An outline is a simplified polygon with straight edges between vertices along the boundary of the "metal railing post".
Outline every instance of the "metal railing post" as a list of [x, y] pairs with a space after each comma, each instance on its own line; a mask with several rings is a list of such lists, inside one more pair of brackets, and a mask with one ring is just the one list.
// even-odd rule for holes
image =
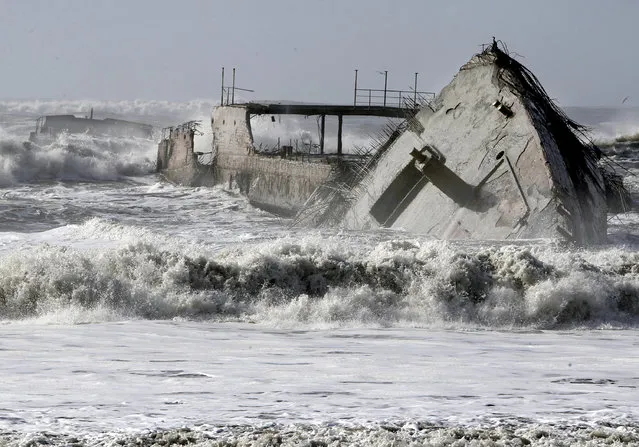
[[[320, 154], [323, 155], [324, 153], [325, 130], [325, 115], [321, 115], [320, 128], [320, 145], [319, 143], [320, 149]], [[310, 151], [310, 146], [309, 148], [309, 153]]]
[[385, 77], [384, 86], [384, 96], [383, 103], [384, 107], [386, 106], [386, 102], [387, 84], [387, 75], [388, 71], [386, 70], [384, 73]]
[[224, 67], [222, 67], [222, 71], [221, 96], [221, 104], [219, 105], [223, 106], [224, 104]]
[[338, 124], [337, 145], [337, 153], [338, 155], [342, 155], [342, 139], [343, 119], [343, 115], [339, 114], [341, 115], [338, 115]]
[[232, 79], [232, 89], [231, 104], [234, 104], [234, 100], [235, 84], [235, 76], [236, 70], [234, 66], [233, 70]]
[[354, 88], [354, 106], [358, 105], [357, 104], [357, 94], [358, 76], [358, 69], [355, 69], [355, 73]]

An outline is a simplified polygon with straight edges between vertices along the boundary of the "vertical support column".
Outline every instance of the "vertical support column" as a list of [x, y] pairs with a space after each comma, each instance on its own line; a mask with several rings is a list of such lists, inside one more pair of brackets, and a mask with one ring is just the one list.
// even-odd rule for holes
[[224, 104], [224, 67], [222, 67], [222, 73], [221, 92], [221, 98], [220, 105], [223, 106]]
[[357, 95], [358, 77], [358, 71], [359, 70], [355, 69], [355, 73], [354, 92], [354, 104], [352, 105], [356, 106], [357, 104]]
[[337, 145], [337, 153], [338, 155], [342, 155], [342, 135], [343, 121], [343, 117], [342, 115], [338, 115], [338, 127], [337, 140], [338, 138]]
[[320, 124], [320, 154], [324, 154], [324, 150], [325, 132], [325, 115], [321, 115]]
[[231, 104], [234, 104], [235, 83], [235, 76], [236, 70], [234, 66], [232, 73], [232, 89]]
[[413, 106], [416, 110], [417, 108], [417, 101], [416, 103], [417, 95], [417, 80], [418, 74], [416, 71], [415, 75], [414, 86], [414, 102]]
[[384, 85], [384, 95], [383, 104], [385, 108], [386, 106], [387, 86], [387, 75], [388, 71], [385, 71], [384, 74], [385, 78]]

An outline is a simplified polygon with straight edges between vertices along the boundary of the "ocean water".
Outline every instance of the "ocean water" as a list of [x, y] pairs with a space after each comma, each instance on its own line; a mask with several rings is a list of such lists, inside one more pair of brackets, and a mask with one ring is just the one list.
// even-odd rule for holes
[[[587, 248], [570, 248], [551, 240], [447, 242], [394, 230], [362, 232], [291, 227], [291, 222], [252, 207], [237, 191], [224, 188], [188, 188], [167, 184], [153, 173], [157, 146], [150, 140], [63, 135], [49, 145], [28, 147], [23, 144], [38, 115], [86, 110], [163, 126], [200, 118], [204, 134], [196, 144], [206, 149], [209, 103], [12, 101], [0, 103], [0, 445], [230, 445], [236, 446], [315, 445], [409, 446], [418, 445], [639, 445], [639, 217], [635, 210], [609, 217], [610, 244]], [[609, 162], [621, 172], [636, 201], [639, 196], [639, 157], [631, 146], [611, 144], [616, 137], [639, 133], [639, 109], [578, 108], [567, 113], [591, 127], [594, 140], [608, 144]], [[364, 145], [380, 123], [359, 122], [345, 128], [347, 142]], [[315, 123], [301, 118], [282, 125], [302, 141], [312, 139]], [[281, 123], [256, 124], [257, 137], [276, 142]]]

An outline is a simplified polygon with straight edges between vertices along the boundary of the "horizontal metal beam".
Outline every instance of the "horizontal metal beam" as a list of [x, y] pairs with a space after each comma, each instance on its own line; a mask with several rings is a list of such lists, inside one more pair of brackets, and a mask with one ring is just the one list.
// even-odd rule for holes
[[417, 110], [400, 107], [394, 107], [351, 105], [302, 104], [287, 104], [277, 103], [269, 104], [267, 103], [263, 104], [250, 102], [252, 103], [236, 104], [233, 106], [245, 108], [250, 114], [257, 115], [269, 114], [276, 115], [303, 115], [307, 116], [314, 115], [345, 116], [377, 116], [384, 117], [405, 118]]

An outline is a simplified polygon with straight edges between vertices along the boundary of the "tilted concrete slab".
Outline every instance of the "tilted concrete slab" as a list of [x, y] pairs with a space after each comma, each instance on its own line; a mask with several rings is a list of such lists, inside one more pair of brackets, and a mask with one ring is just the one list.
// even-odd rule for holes
[[346, 227], [361, 229], [387, 226], [446, 239], [488, 239], [563, 238], [579, 243], [596, 243], [605, 241], [607, 210], [603, 177], [597, 165], [597, 150], [574, 133], [579, 130], [549, 99], [532, 74], [494, 45], [465, 64], [450, 84], [443, 89], [432, 106], [419, 112], [408, 129], [393, 142], [357, 188], [359, 192], [346, 211], [342, 223]]

